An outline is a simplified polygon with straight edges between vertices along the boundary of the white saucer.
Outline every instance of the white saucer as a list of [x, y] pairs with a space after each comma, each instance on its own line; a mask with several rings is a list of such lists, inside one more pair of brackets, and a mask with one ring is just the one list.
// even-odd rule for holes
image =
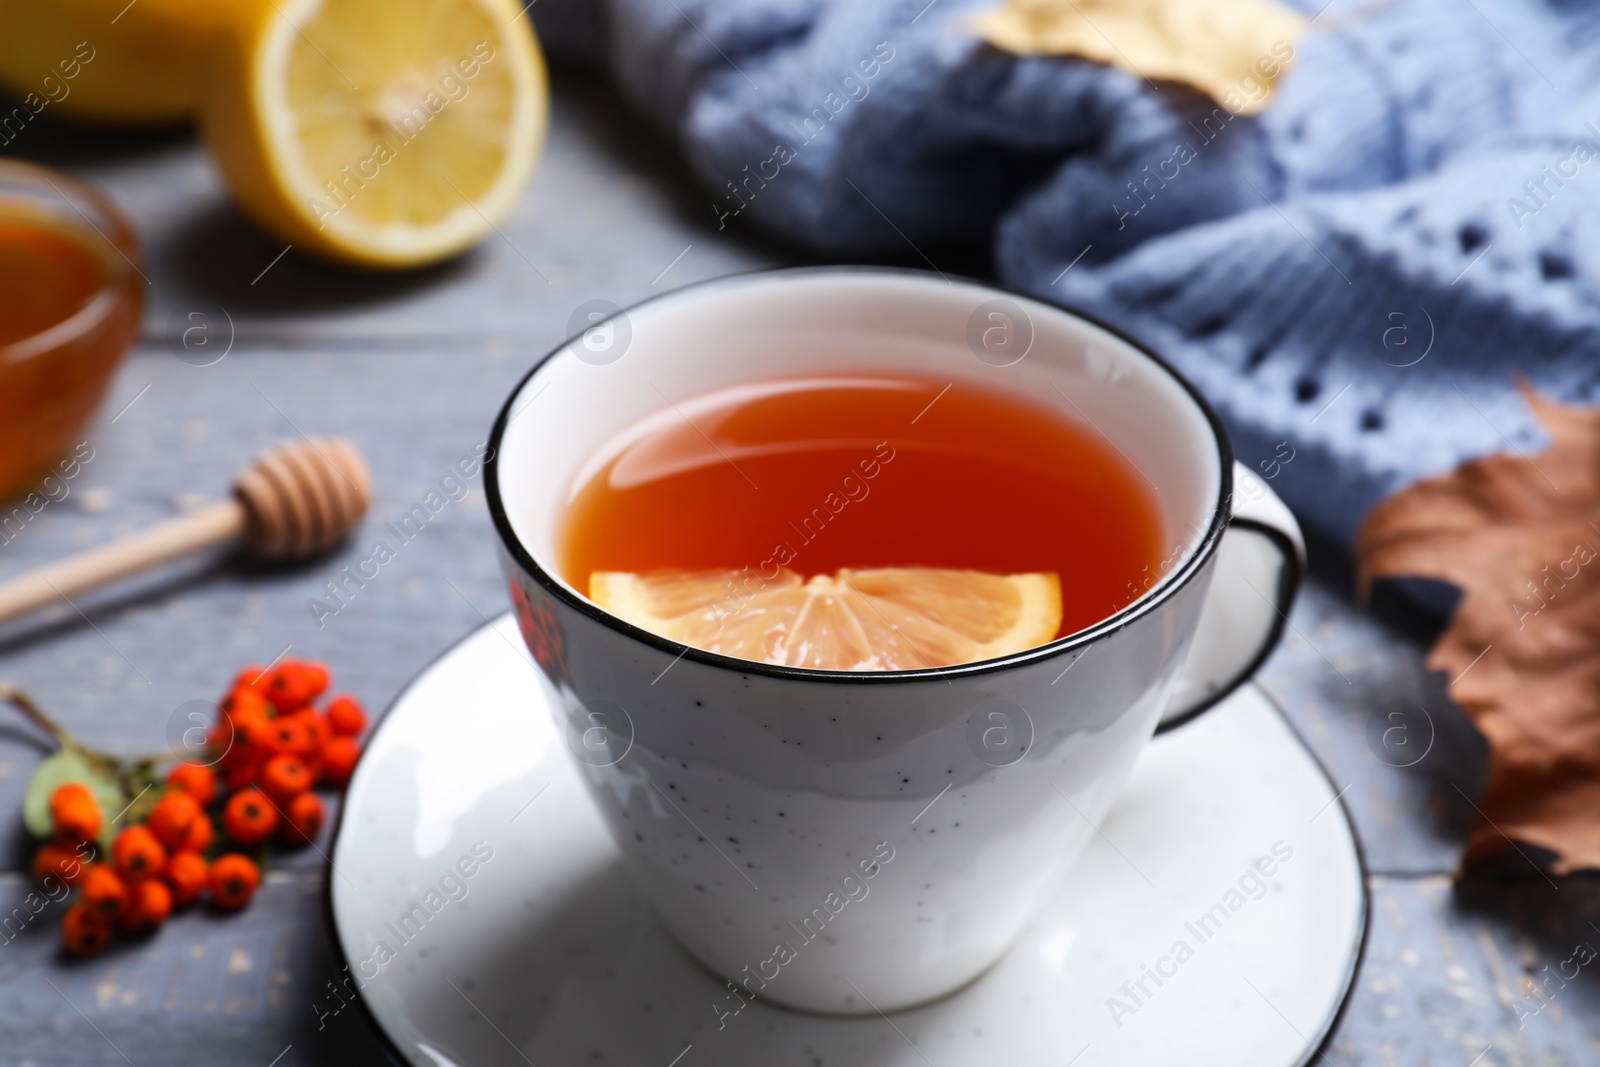
[[[666, 1067], [796, 1065], [920, 1067], [1211, 1064], [1268, 1067], [1308, 1063], [1338, 1017], [1362, 949], [1367, 908], [1360, 858], [1345, 812], [1321, 770], [1259, 690], [1249, 685], [1197, 721], [1151, 743], [1120, 800], [1048, 909], [1000, 965], [963, 990], [930, 1006], [882, 1017], [830, 1019], [742, 1001], [681, 951], [634, 892], [541, 700], [515, 621], [509, 614], [473, 634], [424, 670], [385, 715], [347, 792], [328, 879], [334, 938], [366, 1007], [399, 1059], [416, 1065], [621, 1064]], [[1278, 857], [1260, 890], [1247, 872], [1277, 844]], [[345, 1002], [330, 992], [317, 1010], [333, 1013]]]

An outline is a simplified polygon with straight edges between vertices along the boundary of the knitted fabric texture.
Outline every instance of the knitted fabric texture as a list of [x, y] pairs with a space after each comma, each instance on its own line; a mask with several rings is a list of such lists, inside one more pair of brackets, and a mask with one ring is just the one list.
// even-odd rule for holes
[[1503, 0], [1336, 0], [1316, 16], [1274, 98], [1258, 115], [1235, 114], [1193, 90], [1078, 58], [1009, 56], [976, 39], [964, 20], [989, 0], [548, 0], [533, 9], [548, 43], [604, 61], [628, 98], [673, 134], [708, 190], [706, 214], [722, 228], [755, 224], [830, 256], [922, 260], [956, 244], [989, 241], [1001, 283], [1107, 320], [1149, 344], [1203, 390], [1225, 420], [1240, 460], [1260, 471], [1310, 528], [1348, 545], [1370, 505], [1398, 488], [1492, 450], [1538, 451], [1544, 438], [1512, 382], [1519, 373], [1559, 399], [1593, 400], [1600, 365], [1600, 4]]

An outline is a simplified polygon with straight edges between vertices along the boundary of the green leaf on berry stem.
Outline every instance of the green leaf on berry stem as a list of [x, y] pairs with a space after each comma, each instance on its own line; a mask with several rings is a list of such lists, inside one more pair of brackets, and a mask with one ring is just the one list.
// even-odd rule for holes
[[44, 840], [54, 835], [49, 801], [56, 788], [68, 782], [80, 782], [90, 790], [103, 814], [100, 845], [107, 850], [116, 831], [113, 821], [128, 803], [123, 791], [114, 780], [97, 770], [79, 754], [69, 749], [61, 749], [46, 757], [35, 770], [25, 793], [23, 807], [24, 824], [31, 835]]

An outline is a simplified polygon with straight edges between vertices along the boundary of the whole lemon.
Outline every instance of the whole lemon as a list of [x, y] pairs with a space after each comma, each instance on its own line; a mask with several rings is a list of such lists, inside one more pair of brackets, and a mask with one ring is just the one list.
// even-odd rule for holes
[[202, 61], [207, 43], [236, 0], [0, 0], [0, 84], [20, 101], [9, 115], [0, 116], [0, 144], [15, 137], [33, 117], [41, 114], [91, 123], [122, 126], [163, 125], [191, 119], [201, 97]]

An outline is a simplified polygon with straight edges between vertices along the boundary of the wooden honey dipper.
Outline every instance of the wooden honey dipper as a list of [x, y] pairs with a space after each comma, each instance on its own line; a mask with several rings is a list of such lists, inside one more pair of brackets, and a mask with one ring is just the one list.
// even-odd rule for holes
[[370, 506], [370, 472], [354, 445], [340, 438], [308, 438], [281, 445], [261, 455], [237, 476], [230, 499], [210, 504], [137, 534], [37, 569], [0, 586], [0, 622], [198, 549], [241, 540], [252, 553], [267, 560], [307, 559], [334, 547], [350, 533]]

